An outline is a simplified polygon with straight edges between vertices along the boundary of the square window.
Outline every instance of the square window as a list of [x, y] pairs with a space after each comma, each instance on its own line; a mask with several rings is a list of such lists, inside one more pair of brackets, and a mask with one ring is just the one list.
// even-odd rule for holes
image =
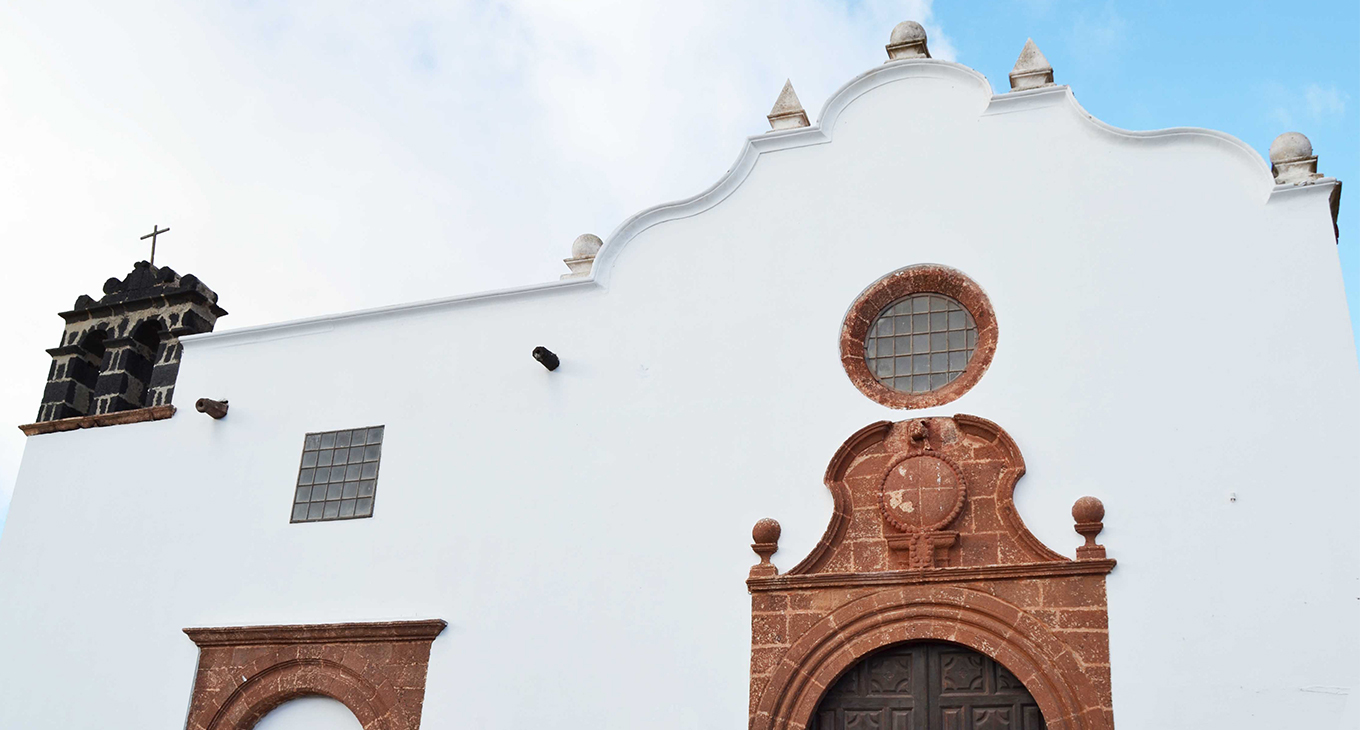
[[910, 331], [914, 333], [924, 333], [930, 331], [930, 316], [926, 314], [918, 314], [913, 316], [912, 328]]
[[290, 516], [292, 523], [372, 517], [378, 468], [385, 426], [363, 428], [305, 434], [303, 453]]
[[935, 312], [930, 315], [930, 331], [936, 332], [945, 331], [947, 328], [947, 313], [941, 312]]
[[948, 349], [948, 334], [944, 332], [937, 332], [930, 335], [930, 350], [933, 352], [940, 352]]

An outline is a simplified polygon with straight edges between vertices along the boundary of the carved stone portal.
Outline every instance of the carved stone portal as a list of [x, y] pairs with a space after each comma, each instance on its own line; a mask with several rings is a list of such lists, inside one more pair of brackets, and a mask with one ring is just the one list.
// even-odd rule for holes
[[1115, 564], [1094, 541], [1104, 515], [1098, 499], [1084, 497], [1074, 509], [1078, 532], [1088, 539], [1075, 561], [1046, 548], [1026, 527], [1014, 507], [1013, 489], [1024, 472], [1024, 460], [1011, 438], [998, 425], [970, 415], [872, 424], [849, 438], [832, 460], [824, 477], [836, 504], [824, 538], [802, 562], [782, 576], [767, 559], [777, 549], [778, 523], [762, 521], [755, 546], [762, 559], [746, 583], [753, 596], [750, 728], [754, 730], [805, 730], [828, 687], [865, 656], [886, 646], [916, 641], [943, 641], [968, 647], [1001, 664], [1033, 696], [1050, 730], [1108, 730], [1112, 728], [1105, 577]]

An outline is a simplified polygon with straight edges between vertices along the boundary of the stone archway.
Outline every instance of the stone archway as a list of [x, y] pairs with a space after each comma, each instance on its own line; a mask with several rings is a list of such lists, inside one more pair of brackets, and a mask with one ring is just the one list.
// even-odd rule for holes
[[[1113, 727], [1105, 579], [1116, 564], [1094, 540], [1102, 528], [1103, 508], [1093, 497], [1079, 500], [1073, 510], [1076, 531], [1088, 539], [1073, 561], [1051, 550], [1028, 531], [1014, 506], [1013, 492], [1026, 467], [1015, 442], [995, 423], [963, 414], [870, 425], [847, 439], [825, 472], [836, 505], [822, 541], [797, 565], [782, 576], [768, 558], [778, 549], [779, 525], [771, 519], [756, 523], [753, 548], [762, 561], [752, 568], [746, 585], [752, 594], [751, 730], [806, 730], [823, 695], [847, 669], [877, 649], [909, 641], [941, 641], [965, 646], [1003, 665], [1029, 691], [1051, 730], [1109, 730]], [[930, 520], [910, 520], [915, 513], [930, 514]]]
[[790, 647], [766, 686], [752, 718], [752, 730], [802, 730], [808, 726], [824, 693], [847, 669], [874, 651], [894, 644], [917, 640], [947, 641], [965, 646], [1001, 663], [1029, 690], [1052, 730], [1107, 730], [1112, 727], [1107, 698], [1094, 687], [1071, 650], [1048, 629], [1014, 605], [978, 591], [950, 586], [913, 586], [876, 592], [842, 606], [809, 629]]
[[250, 730], [270, 711], [290, 700], [309, 695], [327, 696], [346, 705], [366, 730], [415, 730], [419, 729], [431, 643], [447, 624], [441, 620], [397, 622], [185, 629], [201, 650], [186, 730]]
[[252, 676], [229, 696], [205, 726], [205, 730], [250, 730], [268, 713], [289, 700], [311, 695], [322, 695], [339, 701], [351, 711], [366, 730], [399, 730], [391, 722], [390, 707], [380, 698], [376, 687], [352, 670], [338, 663], [322, 659], [302, 659], [283, 662], [269, 667]]

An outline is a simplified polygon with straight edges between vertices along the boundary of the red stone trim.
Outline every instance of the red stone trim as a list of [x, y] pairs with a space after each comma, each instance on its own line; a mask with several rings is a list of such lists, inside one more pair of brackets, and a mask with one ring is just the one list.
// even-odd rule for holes
[[[751, 716], [751, 730], [804, 730], [827, 687], [863, 656], [883, 646], [914, 640], [939, 640], [961, 644], [992, 657], [1013, 673], [1031, 693], [1043, 714], [1049, 730], [1113, 730], [1108, 687], [1098, 688], [1083, 670], [1083, 659], [1041, 622], [1013, 604], [976, 590], [949, 586], [913, 586], [874, 593], [841, 606], [805, 632], [787, 651], [775, 668]], [[1104, 672], [1108, 678], [1108, 661], [1105, 657]]]
[[[986, 295], [978, 285], [961, 272], [941, 265], [923, 264], [902, 268], [884, 277], [868, 287], [852, 304], [844, 320], [840, 339], [841, 361], [852, 383], [868, 397], [883, 405], [894, 408], [913, 409], [933, 407], [956, 400], [976, 384], [988, 367], [994, 355], [997, 341], [997, 327], [995, 314]], [[970, 311], [978, 330], [977, 344], [973, 356], [962, 374], [949, 384], [925, 393], [906, 393], [891, 388], [877, 380], [868, 368], [864, 354], [867, 335], [879, 313], [892, 302], [916, 293], [937, 293], [953, 298]]]
[[[1051, 550], [1030, 533], [1014, 506], [1014, 488], [1025, 471], [1024, 459], [1013, 440], [998, 425], [973, 415], [874, 423], [850, 437], [832, 459], [825, 476], [835, 507], [823, 538], [806, 559], [784, 576], [764, 562], [750, 573], [747, 586], [752, 595], [750, 730], [804, 730], [827, 687], [870, 651], [901, 642], [923, 640], [954, 642], [982, 652], [1015, 674], [1038, 703], [1051, 730], [1111, 730], [1112, 719], [1105, 577], [1116, 565], [1094, 541], [1105, 513], [1099, 500], [1085, 496], [1072, 508], [1078, 531], [1088, 538], [1076, 562]], [[905, 536], [883, 508], [884, 472], [908, 458], [928, 454], [947, 460], [967, 494], [962, 508], [928, 534], [937, 553], [928, 561], [915, 561], [893, 544]], [[779, 531], [772, 520], [761, 520], [756, 539], [761, 556], [776, 551]]]
[[201, 649], [186, 730], [249, 730], [271, 710], [289, 700], [308, 695], [325, 695], [346, 704], [366, 730], [418, 730], [431, 643], [447, 624], [442, 619], [401, 622], [210, 628], [191, 628], [183, 630]]
[[1112, 559], [1092, 559], [1075, 561], [965, 567], [949, 567], [920, 570], [904, 570], [873, 573], [831, 573], [796, 575], [791, 572], [782, 576], [749, 578], [747, 582], [748, 589], [753, 593], [796, 589], [825, 588], [846, 588], [872, 586], [895, 586], [937, 583], [949, 583], [1090, 575], [1107, 575], [1118, 563]]
[[173, 416], [177, 410], [172, 404], [94, 415], [67, 418], [20, 425], [19, 429], [29, 436], [87, 428], [143, 422], [167, 419]]
[[321, 624], [208, 628], [185, 628], [184, 633], [200, 647], [215, 646], [242, 646], [284, 643], [364, 643], [423, 639], [433, 641], [447, 626], [445, 621], [437, 619], [395, 622]]

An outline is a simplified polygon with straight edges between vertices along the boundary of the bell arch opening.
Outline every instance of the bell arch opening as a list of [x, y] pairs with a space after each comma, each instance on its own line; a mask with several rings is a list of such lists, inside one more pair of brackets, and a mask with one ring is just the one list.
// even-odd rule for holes
[[943, 641], [926, 640], [894, 643], [867, 654], [842, 672], [823, 693], [807, 726], [809, 730], [965, 730], [1044, 730], [1046, 726], [1039, 706], [1021, 680], [998, 661], [964, 645]]

